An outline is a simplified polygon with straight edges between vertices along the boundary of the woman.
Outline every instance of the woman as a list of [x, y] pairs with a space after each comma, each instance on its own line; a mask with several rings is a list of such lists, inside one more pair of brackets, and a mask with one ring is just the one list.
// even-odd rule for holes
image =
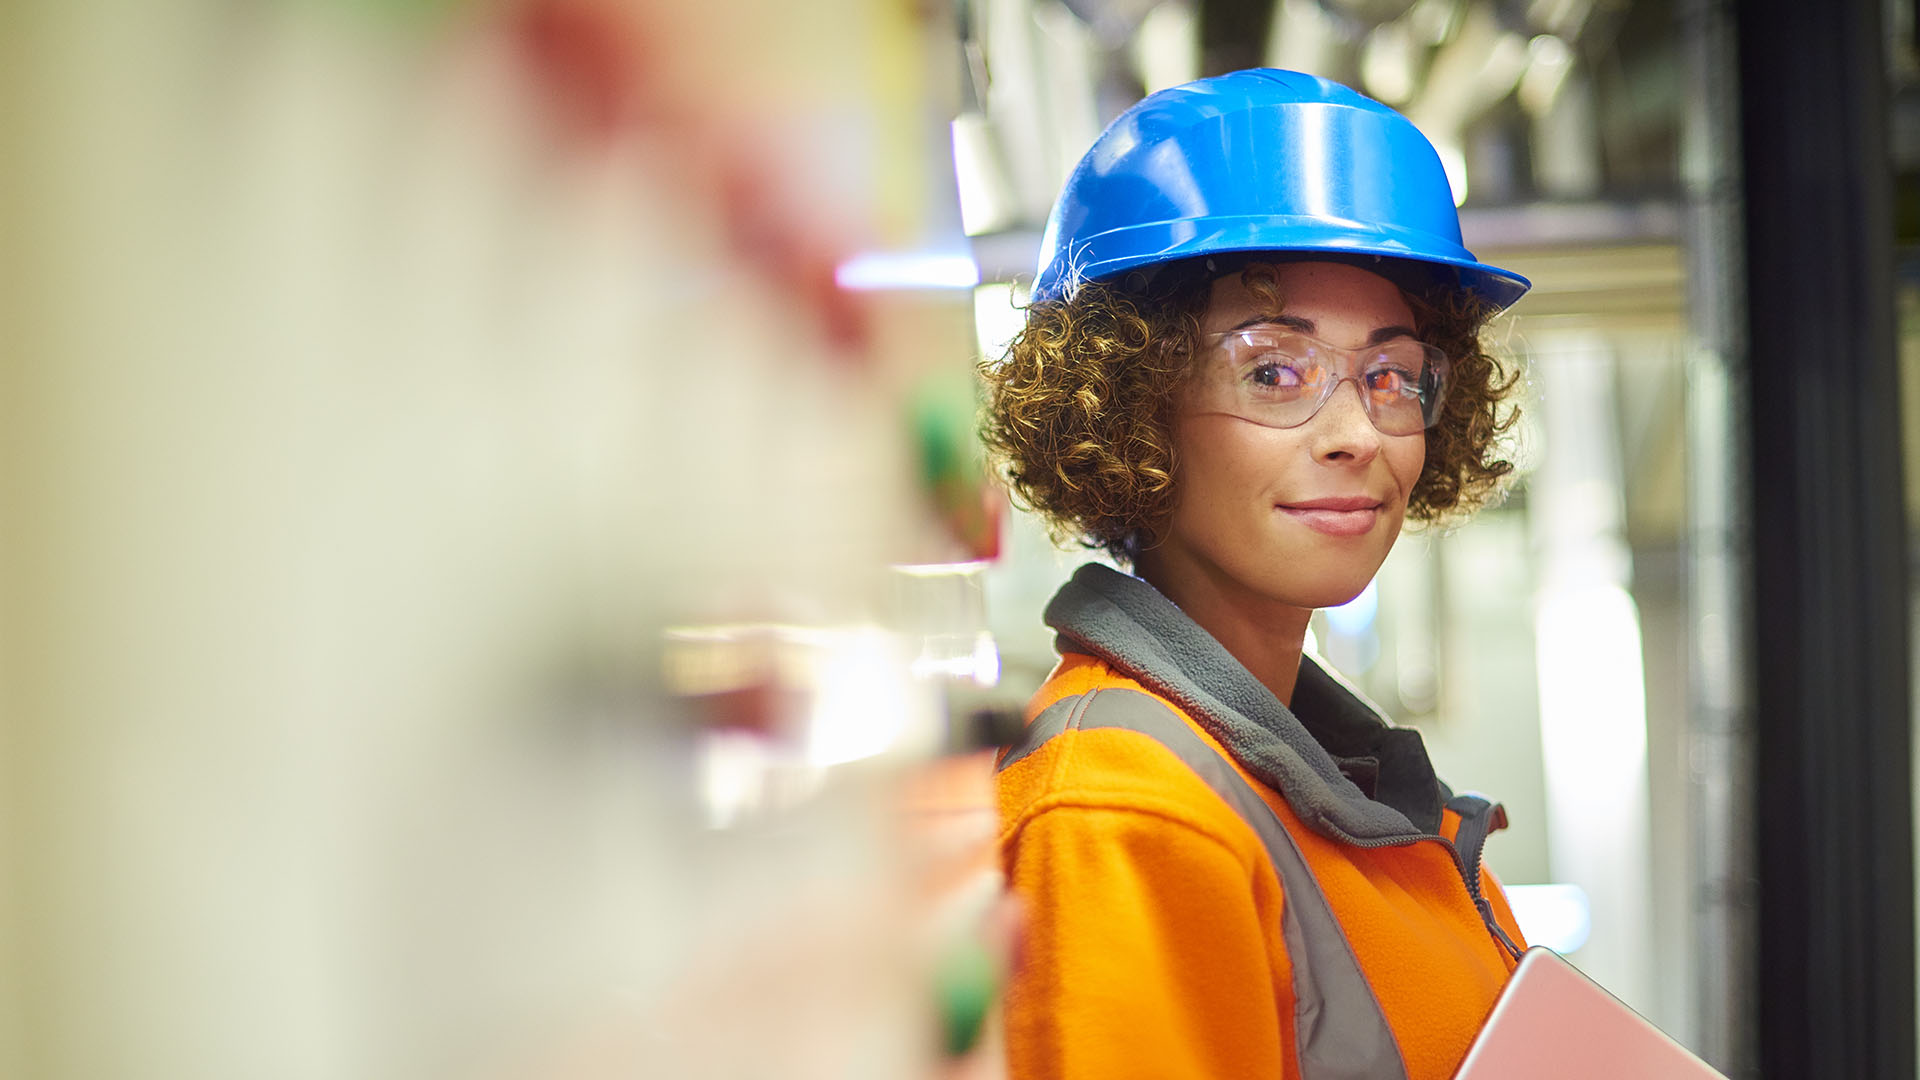
[[1479, 796], [1456, 796], [1436, 779], [1418, 734], [1392, 725], [1301, 651], [1311, 611], [1353, 599], [1376, 573], [1405, 521], [1460, 517], [1494, 496], [1511, 468], [1496, 452], [1512, 381], [1478, 343], [1484, 322], [1528, 288], [1524, 278], [1477, 262], [1462, 246], [1445, 174], [1430, 144], [1401, 116], [1334, 83], [1290, 72], [1249, 70], [1153, 94], [1114, 123], [1083, 159], [1055, 207], [1025, 328], [1003, 361], [985, 367], [992, 399], [983, 431], [1018, 496], [1061, 534], [1103, 548], [1134, 574], [1084, 566], [1047, 607], [1063, 659], [1030, 705], [1027, 736], [1003, 755], [999, 783], [1005, 869], [1027, 908], [1027, 942], [1006, 1005], [1013, 1077], [1255, 1077], [1444, 1079], [1455, 1070], [1524, 946], [1497, 884], [1480, 868], [1480, 846], [1503, 812]]

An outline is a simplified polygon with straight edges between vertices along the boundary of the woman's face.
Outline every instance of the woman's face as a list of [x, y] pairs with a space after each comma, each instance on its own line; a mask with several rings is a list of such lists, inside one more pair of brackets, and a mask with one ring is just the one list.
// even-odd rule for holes
[[[1400, 531], [1410, 493], [1425, 463], [1425, 434], [1385, 435], [1373, 426], [1354, 381], [1342, 382], [1313, 418], [1293, 428], [1273, 428], [1218, 410], [1199, 393], [1184, 394], [1175, 425], [1180, 500], [1161, 545], [1142, 555], [1151, 563], [1205, 576], [1220, 586], [1293, 607], [1316, 608], [1342, 604], [1357, 595], [1375, 575]], [[1283, 312], [1274, 312], [1233, 273], [1214, 281], [1201, 329], [1211, 335], [1265, 319], [1346, 349], [1413, 335], [1414, 317], [1399, 289], [1382, 277], [1350, 265], [1324, 262], [1290, 262], [1274, 266]], [[1218, 338], [1207, 337], [1197, 364], [1226, 364]]]

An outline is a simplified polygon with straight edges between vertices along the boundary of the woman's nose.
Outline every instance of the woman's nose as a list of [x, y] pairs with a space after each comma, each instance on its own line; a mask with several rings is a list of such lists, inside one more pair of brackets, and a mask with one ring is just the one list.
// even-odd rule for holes
[[1335, 387], [1331, 397], [1312, 419], [1314, 454], [1317, 460], [1367, 462], [1377, 455], [1381, 447], [1381, 437], [1365, 407], [1361, 389], [1355, 380], [1348, 378]]

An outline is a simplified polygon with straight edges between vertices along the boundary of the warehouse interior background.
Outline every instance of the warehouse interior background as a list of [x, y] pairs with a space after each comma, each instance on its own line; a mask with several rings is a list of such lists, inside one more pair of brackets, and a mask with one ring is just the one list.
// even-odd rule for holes
[[[1406, 112], [1442, 151], [1473, 252], [1536, 283], [1496, 332], [1526, 386], [1511, 496], [1462, 527], [1407, 535], [1366, 594], [1314, 619], [1315, 649], [1426, 742], [1452, 786], [1497, 795], [1513, 823], [1487, 849], [1530, 931], [1731, 1076], [1914, 1074], [1913, 633], [1920, 549], [1920, 3], [1806, 5], [1697, 0], [567, 0], [21, 0], [0, 22], [0, 887], [0, 1075], [39, 1078], [995, 1077], [992, 990], [1015, 931], [994, 872], [984, 757], [1055, 660], [1040, 608], [1088, 551], [1058, 549], [986, 473], [975, 440], [976, 367], [1017, 332], [1047, 210], [1067, 171], [1110, 118], [1151, 90], [1242, 66], [1277, 65], [1334, 77]], [[1850, 857], [1854, 882], [1822, 870], [1825, 850]]]

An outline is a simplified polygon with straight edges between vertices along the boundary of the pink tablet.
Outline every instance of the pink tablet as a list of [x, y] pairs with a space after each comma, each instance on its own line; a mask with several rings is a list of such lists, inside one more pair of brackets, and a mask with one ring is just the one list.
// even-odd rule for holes
[[1623, 1076], [1652, 1080], [1726, 1080], [1720, 1074], [1549, 949], [1536, 947], [1527, 951], [1457, 1073], [1454, 1080], [1518, 1080], [1552, 1076], [1558, 1080], [1617, 1080]]

